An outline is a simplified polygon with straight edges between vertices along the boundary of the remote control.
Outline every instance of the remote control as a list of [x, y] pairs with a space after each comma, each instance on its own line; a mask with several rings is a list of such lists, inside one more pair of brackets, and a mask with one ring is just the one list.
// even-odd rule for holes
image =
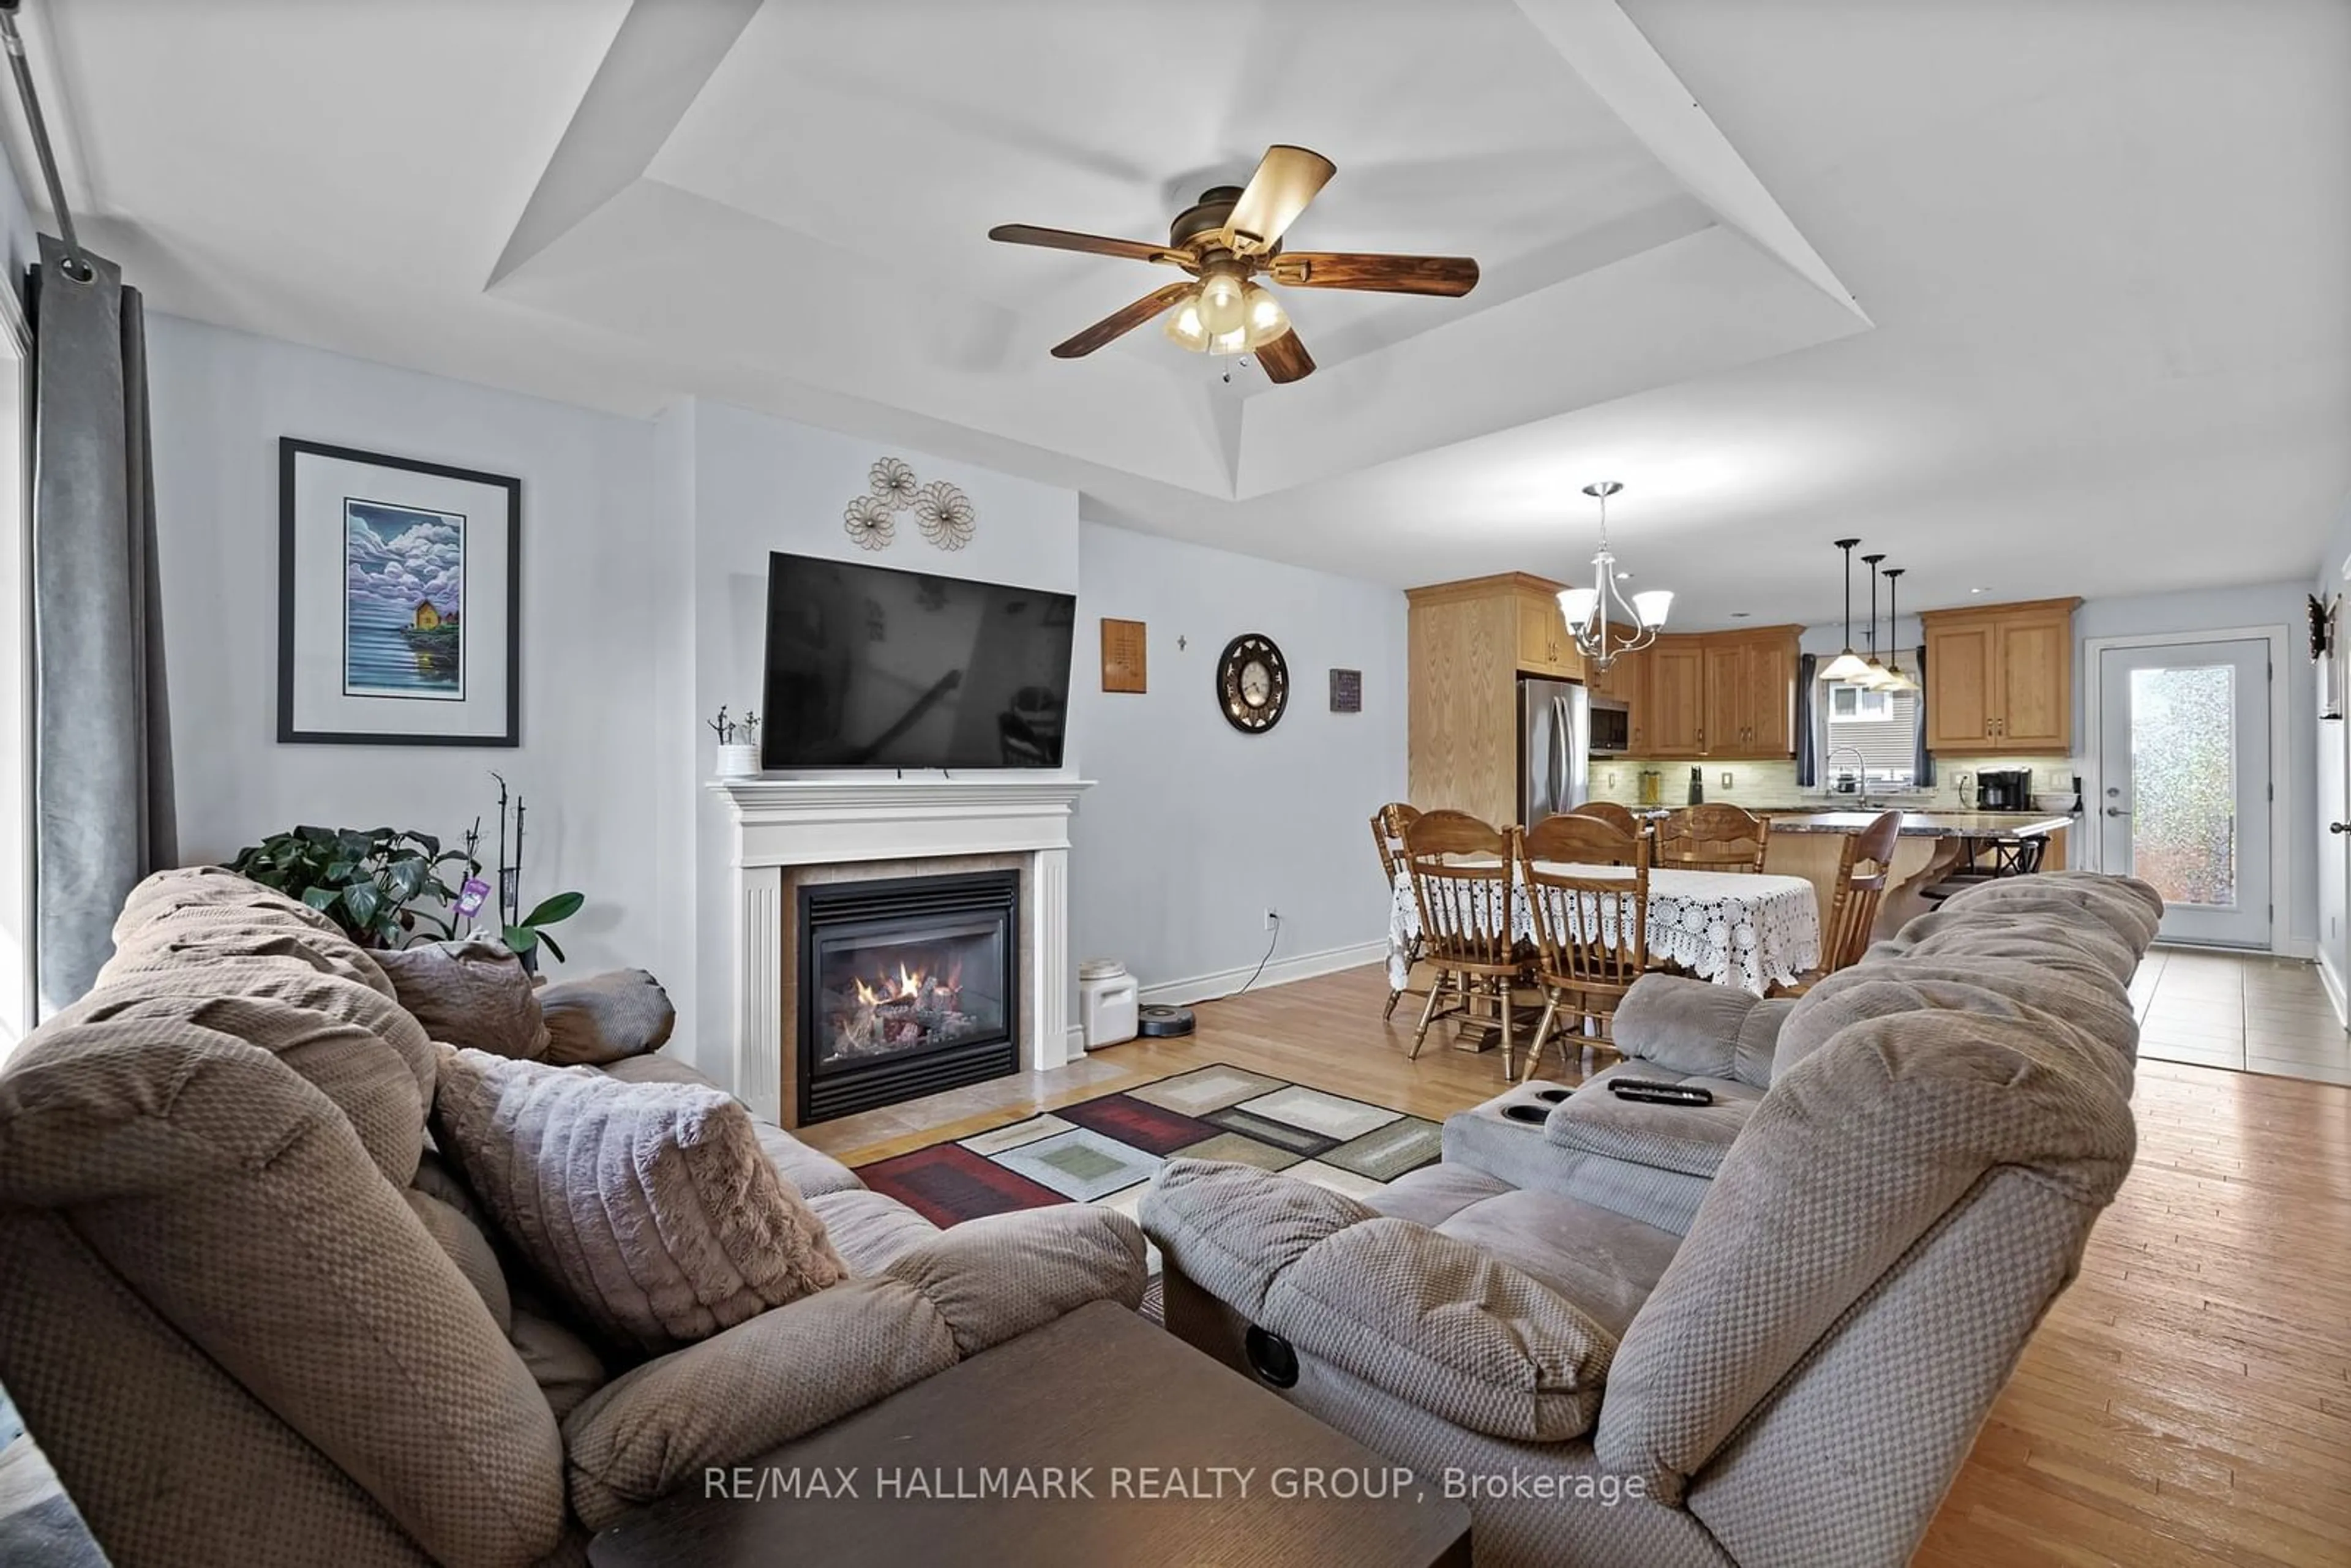
[[1712, 1092], [1699, 1086], [1630, 1079], [1612, 1080], [1608, 1088], [1621, 1098], [1648, 1103], [1679, 1105], [1708, 1105], [1713, 1103]]

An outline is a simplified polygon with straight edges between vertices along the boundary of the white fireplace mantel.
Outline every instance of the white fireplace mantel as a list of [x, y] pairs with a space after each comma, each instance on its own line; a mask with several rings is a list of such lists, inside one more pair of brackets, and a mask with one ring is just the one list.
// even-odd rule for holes
[[1068, 1002], [1071, 967], [1068, 904], [1069, 820], [1090, 779], [1011, 773], [965, 777], [856, 775], [803, 779], [759, 777], [715, 780], [708, 787], [726, 800], [734, 826], [732, 857], [736, 890], [734, 1084], [752, 1110], [788, 1125], [796, 1120], [781, 1103], [782, 1048], [789, 1028], [784, 1013], [784, 868], [904, 859], [1016, 853], [1026, 857], [1032, 938], [1025, 981], [1031, 1021], [1021, 1045], [1022, 1066], [1032, 1071], [1063, 1065], [1081, 1050], [1071, 1042]]

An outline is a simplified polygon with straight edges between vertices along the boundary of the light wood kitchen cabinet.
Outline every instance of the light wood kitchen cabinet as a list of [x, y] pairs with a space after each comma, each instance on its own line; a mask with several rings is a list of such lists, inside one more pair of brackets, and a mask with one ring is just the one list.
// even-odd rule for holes
[[1798, 628], [1776, 627], [1749, 632], [1664, 636], [1644, 653], [1648, 664], [1648, 745], [1639, 754], [1664, 758], [1775, 759], [1792, 755], [1792, 715]]
[[1583, 675], [1583, 661], [1565, 625], [1557, 597], [1559, 589], [1541, 580], [1517, 574], [1512, 580], [1516, 587], [1518, 612], [1518, 667], [1521, 672], [1565, 679], [1579, 679]]
[[1661, 758], [1705, 756], [1702, 740], [1705, 725], [1705, 650], [1700, 639], [1663, 636], [1641, 654], [1646, 664], [1648, 746], [1646, 755]]
[[1497, 825], [1514, 822], [1518, 815], [1518, 676], [1523, 673], [1573, 679], [1582, 669], [1556, 606], [1557, 584], [1515, 572], [1408, 591], [1408, 800], [1424, 810], [1462, 810]]
[[1927, 612], [1922, 616], [1926, 650], [1925, 689], [1928, 748], [1966, 754], [2001, 751], [2066, 752], [2072, 748], [2074, 611], [2079, 601], [2071, 598]]

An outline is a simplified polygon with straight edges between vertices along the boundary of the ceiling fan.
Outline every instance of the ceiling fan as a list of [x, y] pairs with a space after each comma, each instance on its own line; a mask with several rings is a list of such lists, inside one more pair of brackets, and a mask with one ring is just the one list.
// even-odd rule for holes
[[1155, 290], [1052, 348], [1052, 355], [1066, 359], [1082, 357], [1172, 308], [1165, 334], [1184, 348], [1214, 354], [1256, 353], [1272, 382], [1301, 380], [1316, 368], [1278, 298], [1254, 277], [1262, 272], [1282, 286], [1460, 297], [1479, 281], [1479, 265], [1469, 257], [1283, 251], [1282, 235], [1336, 171], [1332, 162], [1304, 148], [1277, 144], [1268, 150], [1246, 187], [1214, 186], [1174, 220], [1166, 246], [1025, 225], [1001, 225], [988, 233], [997, 241], [1143, 260], [1182, 268], [1191, 278]]

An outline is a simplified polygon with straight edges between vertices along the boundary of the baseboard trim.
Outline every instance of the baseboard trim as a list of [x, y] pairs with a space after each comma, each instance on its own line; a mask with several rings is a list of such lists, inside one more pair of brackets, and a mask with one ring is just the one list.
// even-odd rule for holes
[[2331, 952], [2320, 952], [2315, 967], [2339, 1022], [2347, 1030], [2351, 1030], [2351, 996], [2347, 996], [2344, 977], [2338, 971]]
[[[1268, 961], [1253, 988], [1259, 989], [1385, 960], [1389, 945], [1382, 939]], [[1248, 983], [1257, 966], [1249, 965], [1215, 973], [1146, 986], [1139, 993], [1143, 1004], [1181, 1006], [1224, 998]]]

